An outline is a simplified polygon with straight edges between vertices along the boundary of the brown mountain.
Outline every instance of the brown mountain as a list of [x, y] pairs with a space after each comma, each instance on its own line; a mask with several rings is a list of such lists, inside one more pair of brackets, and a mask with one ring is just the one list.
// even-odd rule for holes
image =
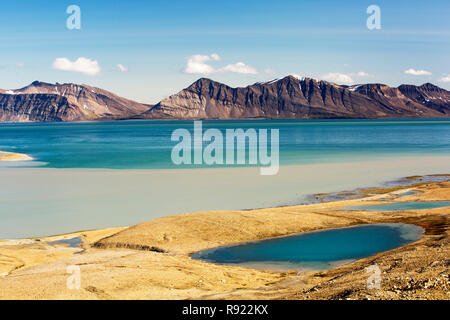
[[52, 84], [36, 81], [28, 86], [17, 90], [0, 90], [0, 122], [26, 122], [31, 121], [35, 122], [48, 121], [77, 121], [106, 119], [127, 118], [141, 113], [149, 109], [149, 106], [126, 99], [104, 90], [86, 85], [66, 84]]
[[163, 100], [141, 115], [134, 118], [147, 119], [227, 119], [250, 118], [301, 118], [305, 119], [322, 118], [365, 118], [410, 117], [444, 117], [450, 115], [450, 92], [430, 84], [426, 84], [420, 87], [403, 85], [397, 88], [393, 88], [382, 84], [371, 84], [352, 86], [339, 85], [329, 82], [306, 78], [299, 79], [293, 76], [288, 76], [281, 79], [240, 88], [235, 88], [204, 78], [200, 79], [184, 90]]
[[427, 83], [421, 86], [402, 85], [397, 88], [407, 97], [416, 102], [438, 111], [447, 115], [450, 115], [449, 105], [450, 103], [450, 92], [446, 90], [429, 83]]
[[348, 86], [307, 78], [298, 79], [292, 75], [281, 79], [238, 88], [233, 88], [206, 78], [200, 79], [187, 88], [153, 106], [138, 103], [118, 96], [105, 90], [85, 85], [67, 84], [50, 84], [36, 81], [22, 89], [14, 90], [0, 90], [0, 122], [57, 121], [73, 121], [115, 119], [227, 119], [252, 118], [299, 118], [303, 119], [326, 118], [376, 118], [421, 117], [450, 117], [450, 92], [428, 83], [421, 86], [403, 85], [396, 88], [381, 84], [367, 84]]

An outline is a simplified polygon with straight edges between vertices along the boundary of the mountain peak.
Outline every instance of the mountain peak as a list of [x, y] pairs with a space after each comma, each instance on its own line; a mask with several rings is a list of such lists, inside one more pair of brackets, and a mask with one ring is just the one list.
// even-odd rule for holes
[[424, 83], [426, 84], [422, 84], [420, 87], [422, 88], [436, 90], [443, 90], [443, 89], [431, 83]]
[[[103, 119], [126, 118], [146, 111], [150, 108], [145, 105], [123, 98], [104, 90], [88, 86], [70, 83], [62, 84], [58, 83], [54, 84], [38, 81], [33, 81], [30, 85], [16, 90], [9, 90], [5, 92], [8, 96], [4, 97], [0, 97], [0, 121], [8, 121], [12, 122], [19, 121], [74, 121]], [[7, 107], [12, 105], [14, 108]]]
[[310, 79], [309, 78], [297, 76], [298, 75], [288, 75], [282, 78], [275, 78], [275, 79], [263, 82], [258, 82], [253, 85], [269, 85], [277, 83], [288, 83], [292, 82], [296, 83], [300, 81], [304, 81], [308, 79]]
[[191, 84], [191, 86], [196, 85], [202, 85], [212, 83], [213, 83], [217, 82], [209, 78], [203, 77], [201, 78], [200, 78]]
[[275, 79], [265, 82], [260, 82], [244, 87], [231, 87], [207, 78], [200, 78], [186, 89], [161, 101], [148, 111], [141, 115], [140, 119], [232, 119], [255, 118], [298, 118], [303, 119], [326, 118], [378, 118], [419, 117], [440, 117], [450, 115], [450, 102], [443, 93], [432, 90], [421, 89], [421, 91], [435, 92], [436, 100], [446, 102], [438, 108], [430, 107], [430, 94], [422, 100], [416, 99], [414, 95], [404, 95], [399, 88], [390, 87], [381, 83], [346, 86], [326, 81], [292, 75], [288, 75], [280, 79]]
[[190, 85], [187, 89], [188, 90], [194, 90], [192, 91], [200, 90], [204, 90], [212, 86], [213, 87], [229, 87], [224, 84], [213, 80], [208, 78], [202, 77]]
[[34, 86], [53, 86], [53, 84], [40, 81], [36, 80], [34, 81], [29, 85], [25, 87]]
[[310, 79], [304, 76], [301, 76], [293, 74], [291, 74], [285, 77], [284, 78], [284, 79], [287, 78], [291, 80], [294, 80], [303, 81], [307, 79]]

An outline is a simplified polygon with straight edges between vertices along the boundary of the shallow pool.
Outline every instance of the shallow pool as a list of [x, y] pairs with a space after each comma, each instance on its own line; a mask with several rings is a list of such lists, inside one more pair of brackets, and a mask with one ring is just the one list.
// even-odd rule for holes
[[357, 210], [374, 211], [372, 212], [379, 211], [385, 211], [383, 212], [392, 211], [417, 210], [437, 208], [444, 207], [450, 207], [450, 201], [428, 201], [426, 202], [401, 202], [382, 204], [370, 205], [348, 206], [341, 209], [345, 210]]
[[422, 230], [419, 226], [404, 224], [375, 224], [305, 233], [291, 236], [281, 237], [235, 245], [204, 250], [191, 255], [194, 259], [223, 264], [234, 264], [261, 269], [286, 270], [323, 270], [376, 254], [376, 253], [392, 249], [419, 240], [422, 234]]
[[49, 242], [47, 243], [51, 245], [61, 244], [65, 244], [69, 247], [75, 248], [80, 247], [80, 246], [83, 242], [81, 238], [79, 237], [74, 237], [74, 238], [58, 240]]
[[407, 191], [409, 192], [405, 192], [398, 194], [395, 195], [398, 197], [411, 195], [415, 195], [421, 193], [417, 191]]

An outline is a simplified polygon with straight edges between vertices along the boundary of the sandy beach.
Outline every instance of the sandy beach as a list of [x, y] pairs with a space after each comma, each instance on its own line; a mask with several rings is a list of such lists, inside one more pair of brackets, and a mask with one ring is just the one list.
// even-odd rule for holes
[[[412, 187], [396, 188], [372, 191], [364, 198], [307, 205], [250, 210], [202, 212], [165, 217], [129, 227], [80, 232], [47, 238], [0, 241], [0, 299], [446, 299], [450, 299], [449, 266], [449, 208], [387, 212], [371, 212], [339, 209], [349, 205], [372, 204], [403, 201], [427, 201], [450, 200], [450, 182], [424, 183]], [[312, 271], [299, 274], [297, 270], [286, 272], [265, 271], [235, 266], [213, 264], [191, 259], [189, 255], [199, 250], [243, 242], [311, 231], [346, 227], [355, 225], [394, 222], [414, 224], [424, 228], [424, 235], [419, 241], [360, 260], [324, 271]], [[381, 270], [381, 289], [368, 289], [366, 283], [368, 276], [365, 267], [376, 264]], [[66, 284], [68, 276], [67, 266], [77, 265], [81, 271], [81, 289], [69, 290]], [[62, 244], [48, 244], [53, 241], [78, 237], [82, 240], [81, 248], [75, 248]], [[413, 190], [420, 193], [404, 196], [397, 195]]]
[[10, 162], [19, 161], [30, 161], [34, 160], [33, 158], [25, 154], [10, 152], [8, 152], [0, 151], [0, 161]]

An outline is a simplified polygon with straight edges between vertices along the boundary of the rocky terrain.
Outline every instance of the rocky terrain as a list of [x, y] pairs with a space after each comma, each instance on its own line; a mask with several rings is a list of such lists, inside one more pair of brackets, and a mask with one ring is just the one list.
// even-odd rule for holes
[[23, 88], [15, 90], [4, 90], [0, 91], [0, 122], [21, 122], [80, 121], [106, 119], [126, 118], [143, 112], [148, 110], [148, 106], [123, 98], [104, 90], [86, 85], [66, 84], [52, 84], [36, 81], [31, 84]]
[[403, 95], [416, 102], [424, 105], [430, 108], [446, 114], [450, 114], [449, 106], [450, 98], [450, 92], [429, 83], [427, 83], [421, 86], [406, 85], [402, 85], [398, 87], [399, 90]]
[[345, 86], [309, 78], [299, 78], [292, 76], [288, 76], [282, 79], [256, 84], [241, 88], [232, 88], [226, 85], [204, 78], [200, 79], [184, 90], [160, 102], [136, 118], [149, 119], [228, 119], [251, 118], [293, 118], [308, 119], [331, 118], [377, 118], [426, 117], [445, 117], [450, 115], [450, 92], [430, 84], [425, 84], [419, 87], [410, 85], [405, 85], [395, 88], [380, 84], [370, 84], [351, 86]]

